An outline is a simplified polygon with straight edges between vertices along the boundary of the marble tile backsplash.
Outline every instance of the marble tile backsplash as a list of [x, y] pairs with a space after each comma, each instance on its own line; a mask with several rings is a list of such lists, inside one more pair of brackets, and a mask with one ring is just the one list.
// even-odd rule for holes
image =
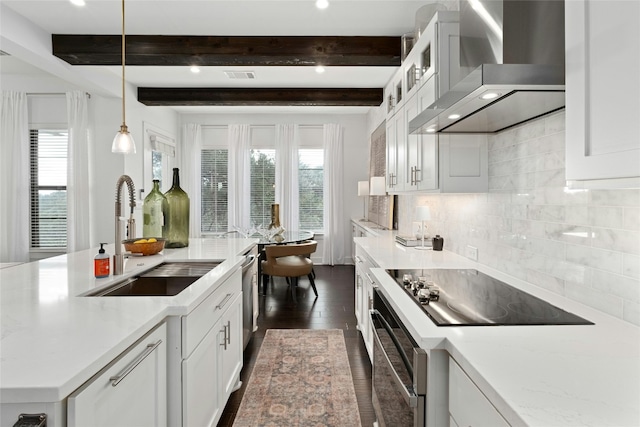
[[577, 190], [566, 188], [564, 167], [565, 159], [564, 111], [489, 137], [489, 192], [480, 194], [430, 194], [402, 195], [398, 197], [399, 234], [412, 234], [416, 205], [429, 205], [433, 219], [427, 223], [427, 234], [439, 234], [445, 238], [444, 248], [465, 256], [467, 244], [477, 247], [479, 262], [632, 323], [640, 326], [640, 189], [600, 190]]

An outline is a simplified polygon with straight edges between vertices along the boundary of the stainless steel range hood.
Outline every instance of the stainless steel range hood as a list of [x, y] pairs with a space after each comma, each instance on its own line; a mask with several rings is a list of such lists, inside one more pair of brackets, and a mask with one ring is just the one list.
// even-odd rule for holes
[[460, 54], [459, 63], [450, 64], [460, 68], [463, 78], [441, 97], [409, 122], [409, 132], [413, 134], [428, 133], [495, 133], [564, 108], [564, 0], [460, 0]]

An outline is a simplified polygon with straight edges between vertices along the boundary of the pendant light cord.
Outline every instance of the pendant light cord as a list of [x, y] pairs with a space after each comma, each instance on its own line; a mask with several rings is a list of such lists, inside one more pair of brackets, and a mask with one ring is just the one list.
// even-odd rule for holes
[[126, 46], [125, 37], [125, 0], [122, 0], [122, 50], [121, 48], [122, 54], [122, 125], [126, 127], [125, 112], [125, 44]]

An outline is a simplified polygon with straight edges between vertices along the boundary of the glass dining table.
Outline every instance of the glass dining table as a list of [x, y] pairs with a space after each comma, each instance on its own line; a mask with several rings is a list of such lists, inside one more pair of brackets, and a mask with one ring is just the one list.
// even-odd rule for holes
[[304, 241], [313, 239], [314, 233], [310, 231], [285, 231], [279, 235], [272, 238], [255, 233], [250, 237], [259, 239], [258, 243], [260, 251], [267, 245], [281, 244], [300, 243]]

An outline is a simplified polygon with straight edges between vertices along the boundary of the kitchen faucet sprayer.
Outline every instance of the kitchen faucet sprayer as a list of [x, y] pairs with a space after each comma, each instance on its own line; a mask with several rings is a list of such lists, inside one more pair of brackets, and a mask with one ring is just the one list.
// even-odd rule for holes
[[115, 245], [114, 266], [113, 275], [119, 275], [123, 274], [124, 266], [124, 255], [122, 251], [122, 233], [120, 221], [125, 219], [121, 217], [122, 210], [121, 197], [123, 184], [126, 183], [129, 195], [130, 203], [130, 216], [127, 222], [127, 235], [130, 239], [135, 237], [135, 221], [133, 217], [134, 209], [136, 205], [134, 184], [131, 178], [127, 175], [122, 175], [118, 180], [116, 186], [115, 217]]

